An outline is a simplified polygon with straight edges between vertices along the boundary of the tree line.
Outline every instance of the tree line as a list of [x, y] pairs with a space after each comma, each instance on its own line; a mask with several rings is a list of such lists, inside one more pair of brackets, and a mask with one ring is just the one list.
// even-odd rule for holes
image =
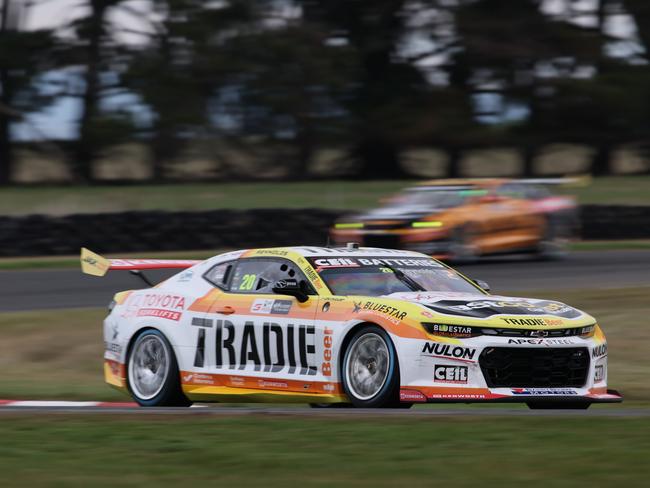
[[520, 150], [526, 176], [534, 174], [534, 159], [544, 145], [561, 142], [592, 146], [591, 172], [597, 175], [610, 173], [613, 151], [624, 145], [633, 145], [646, 154], [650, 127], [650, 3], [646, 0], [153, 0], [83, 0], [83, 12], [42, 29], [26, 29], [25, 20], [45, 0], [0, 0], [0, 184], [10, 183], [15, 166], [17, 143], [11, 129], [34, 114], [55, 106], [62, 98], [74, 99], [77, 107], [75, 136], [69, 141], [53, 141], [63, 152], [76, 182], [94, 181], [94, 164], [107, 148], [132, 140], [148, 147], [153, 180], [165, 180], [167, 167], [198, 139], [214, 141], [213, 157], [223, 159], [223, 178], [255, 178], [255, 173], [226, 159], [220, 151], [225, 147], [247, 152], [264, 146], [265, 164], [282, 168], [284, 177], [302, 179], [311, 178], [314, 155], [323, 148], [338, 147], [346, 157], [331, 174], [365, 178], [398, 178], [410, 176], [403, 163], [404, 151], [413, 148], [439, 148], [448, 155], [448, 175], [458, 176], [460, 156], [468, 149], [510, 146]]

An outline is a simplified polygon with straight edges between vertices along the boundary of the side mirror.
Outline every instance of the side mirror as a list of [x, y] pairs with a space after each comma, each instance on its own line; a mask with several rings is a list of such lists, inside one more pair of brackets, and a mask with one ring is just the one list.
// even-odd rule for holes
[[309, 297], [308, 292], [309, 292], [307, 283], [303, 280], [287, 279], [276, 282], [272, 289], [273, 292], [277, 294], [293, 296], [301, 303], [303, 303], [307, 301]]
[[490, 285], [486, 282], [482, 280], [472, 280], [476, 285], [485, 291], [488, 292], [491, 290]]

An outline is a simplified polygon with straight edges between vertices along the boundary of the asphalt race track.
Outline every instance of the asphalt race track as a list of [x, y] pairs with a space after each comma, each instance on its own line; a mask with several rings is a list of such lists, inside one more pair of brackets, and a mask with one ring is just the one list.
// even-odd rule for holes
[[168, 407], [150, 408], [128, 407], [13, 407], [0, 407], [0, 416], [8, 414], [49, 414], [53, 413], [68, 414], [163, 415], [221, 416], [225, 417], [255, 415], [273, 416], [336, 417], [346, 418], [395, 417], [410, 417], [485, 416], [497, 417], [502, 416], [536, 417], [541, 416], [556, 417], [560, 416], [571, 417], [650, 417], [650, 409], [634, 408], [592, 408], [588, 410], [531, 410], [523, 408], [499, 407], [487, 407], [465, 408], [435, 407], [413, 408], [408, 410], [398, 409], [369, 409], [337, 408], [315, 409], [303, 407], [284, 408], [280, 407], [228, 407], [212, 406], [204, 408], [172, 408]]
[[[524, 256], [507, 258], [492, 258], [472, 265], [458, 266], [459, 270], [471, 278], [487, 281], [491, 285], [493, 295], [504, 291], [521, 294], [528, 290], [557, 290], [575, 288], [610, 288], [636, 286], [650, 286], [650, 250], [630, 250], [626, 251], [603, 251], [577, 252], [560, 261], [533, 261]], [[53, 309], [107, 306], [115, 292], [145, 286], [138, 278], [126, 272], [112, 272], [102, 278], [83, 275], [79, 269], [23, 271], [0, 271], [0, 312], [45, 309]], [[155, 281], [162, 279], [174, 272], [160, 271], [146, 274]]]

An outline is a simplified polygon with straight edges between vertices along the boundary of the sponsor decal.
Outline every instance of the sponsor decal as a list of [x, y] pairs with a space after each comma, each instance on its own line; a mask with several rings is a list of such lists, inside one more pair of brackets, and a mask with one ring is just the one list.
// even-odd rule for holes
[[423, 347], [421, 354], [429, 356], [454, 359], [472, 361], [476, 353], [476, 349], [431, 342], [426, 342]]
[[430, 394], [430, 398], [435, 399], [463, 400], [481, 400], [487, 398], [485, 394], [474, 394], [448, 393], [440, 394], [436, 393], [431, 395]]
[[563, 321], [559, 319], [532, 318], [531, 318], [502, 318], [501, 320], [510, 325], [525, 326], [555, 326], [562, 325]]
[[255, 255], [261, 255], [276, 256], [285, 257], [290, 253], [286, 250], [272, 249], [262, 249], [260, 250], [255, 251]]
[[259, 381], [258, 379], [258, 386], [261, 388], [266, 388], [275, 389], [277, 388], [284, 389], [288, 388], [288, 384], [286, 382], [276, 381], [272, 381], [260, 379]]
[[427, 400], [425, 395], [419, 391], [415, 390], [411, 390], [401, 389], [400, 392], [400, 401], [409, 402], [426, 402]]
[[119, 332], [119, 328], [117, 324], [113, 324], [112, 326], [111, 324], [111, 331], [112, 335], [111, 340], [114, 341], [118, 338]]
[[150, 317], [156, 317], [174, 321], [179, 321], [182, 316], [181, 312], [169, 310], [154, 308], [143, 308], [138, 310], [136, 316], [139, 317], [149, 316]]
[[423, 267], [442, 268], [442, 265], [430, 259], [406, 258], [382, 257], [373, 258], [345, 257], [334, 258], [330, 257], [316, 257], [310, 259], [313, 265], [318, 269], [337, 268], [349, 268], [387, 266], [410, 267]]
[[[496, 315], [553, 315], [565, 318], [575, 318], [580, 316], [581, 312], [569, 306], [556, 302], [544, 300], [535, 301], [523, 300], [491, 300], [484, 299], [475, 301], [445, 300], [426, 305], [433, 310], [447, 315], [464, 316], [468, 316], [478, 318], [486, 318]], [[543, 323], [526, 324], [527, 325], [551, 325]]]
[[426, 325], [426, 330], [430, 333], [436, 335], [451, 337], [469, 337], [474, 333], [471, 327], [454, 325], [440, 324], [435, 324], [431, 323]]
[[228, 378], [231, 385], [236, 386], [241, 386], [241, 387], [245, 386], [245, 378], [237, 376], [231, 376]]
[[434, 365], [434, 380], [437, 382], [447, 383], [466, 384], [468, 381], [468, 367], [466, 366]]
[[425, 317], [430, 318], [434, 318], [434, 315], [431, 313], [427, 311], [421, 311], [421, 314]]
[[210, 385], [214, 385], [216, 384], [215, 380], [213, 376], [209, 374], [199, 373], [190, 373], [182, 375], [182, 382], [187, 384]]
[[520, 345], [524, 344], [539, 345], [564, 345], [577, 344], [574, 340], [567, 338], [558, 339], [554, 338], [538, 338], [536, 339], [508, 339], [508, 344], [516, 344]]
[[367, 310], [377, 312], [383, 315], [386, 315], [391, 318], [395, 319], [396, 323], [398, 323], [406, 317], [407, 313], [400, 310], [394, 307], [379, 303], [368, 301], [363, 305], [363, 310]]
[[322, 386], [322, 389], [325, 391], [331, 391], [331, 392], [335, 391], [336, 388], [335, 385], [331, 384], [332, 383], [327, 383]]
[[322, 282], [320, 278], [314, 269], [310, 266], [306, 266], [302, 268], [308, 278], [317, 289], [321, 289], [323, 287]]
[[602, 357], [607, 355], [607, 343], [604, 343], [600, 345], [593, 348], [592, 353], [592, 358], [597, 358]]
[[293, 303], [289, 300], [261, 299], [256, 299], [251, 306], [250, 311], [251, 313], [264, 314], [288, 314]]
[[267, 314], [271, 313], [272, 308], [274, 300], [272, 299], [256, 299], [251, 306], [250, 312], [255, 313]]
[[321, 367], [321, 371], [324, 376], [331, 376], [332, 372], [332, 363], [333, 353], [332, 355], [333, 339], [332, 341], [333, 330], [325, 327], [324, 331], [323, 342], [323, 361]]
[[183, 296], [167, 294], [149, 293], [144, 295], [130, 295], [125, 304], [124, 311], [121, 316], [123, 318], [150, 316], [159, 317], [171, 320], [178, 321], [185, 309], [186, 304]]
[[[199, 330], [196, 347], [196, 357], [202, 357], [207, 344], [213, 344], [216, 357], [216, 369], [241, 370], [252, 367], [256, 371], [296, 374], [310, 376], [317, 375], [315, 339], [315, 327], [311, 325], [290, 324], [283, 326], [273, 322], [262, 322], [247, 321], [242, 325], [236, 325], [228, 320], [203, 319], [204, 328]], [[195, 361], [195, 367], [204, 367], [203, 361]], [[331, 360], [331, 351], [328, 356]]]
[[337, 268], [356, 267], [360, 267], [359, 263], [353, 259], [345, 258], [332, 258], [328, 259], [315, 259], [314, 264], [319, 268]]
[[514, 388], [510, 390], [513, 395], [547, 396], [556, 395], [575, 395], [579, 394], [574, 390], [570, 389], [563, 389], [551, 388], [547, 389], [539, 388]]
[[354, 302], [353, 309], [352, 313], [357, 313], [361, 311], [362, 303], [360, 302]]
[[121, 354], [123, 350], [123, 346], [121, 344], [117, 343], [109, 342], [105, 342], [105, 350], [116, 354]]
[[292, 305], [292, 301], [288, 300], [275, 300], [272, 306], [271, 310], [271, 314], [284, 314], [284, 315], [288, 314], [290, 310]]
[[595, 365], [594, 380], [595, 383], [603, 381], [605, 378], [605, 368], [603, 364]]

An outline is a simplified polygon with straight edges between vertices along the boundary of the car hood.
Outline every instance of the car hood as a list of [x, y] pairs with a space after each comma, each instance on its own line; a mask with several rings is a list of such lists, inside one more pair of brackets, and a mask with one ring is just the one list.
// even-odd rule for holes
[[[587, 321], [594, 322], [593, 318], [579, 310], [557, 301], [530, 298], [448, 292], [409, 292], [389, 294], [387, 298], [402, 300], [422, 305], [434, 313], [431, 317], [444, 321], [444, 316], [457, 318], [462, 317], [485, 320], [498, 319], [505, 326], [515, 326], [529, 327], [533, 325], [544, 325], [559, 326], [572, 324], [580, 325]], [[523, 321], [518, 319], [544, 317], [543, 321]], [[557, 316], [557, 320], [552, 319]]]

